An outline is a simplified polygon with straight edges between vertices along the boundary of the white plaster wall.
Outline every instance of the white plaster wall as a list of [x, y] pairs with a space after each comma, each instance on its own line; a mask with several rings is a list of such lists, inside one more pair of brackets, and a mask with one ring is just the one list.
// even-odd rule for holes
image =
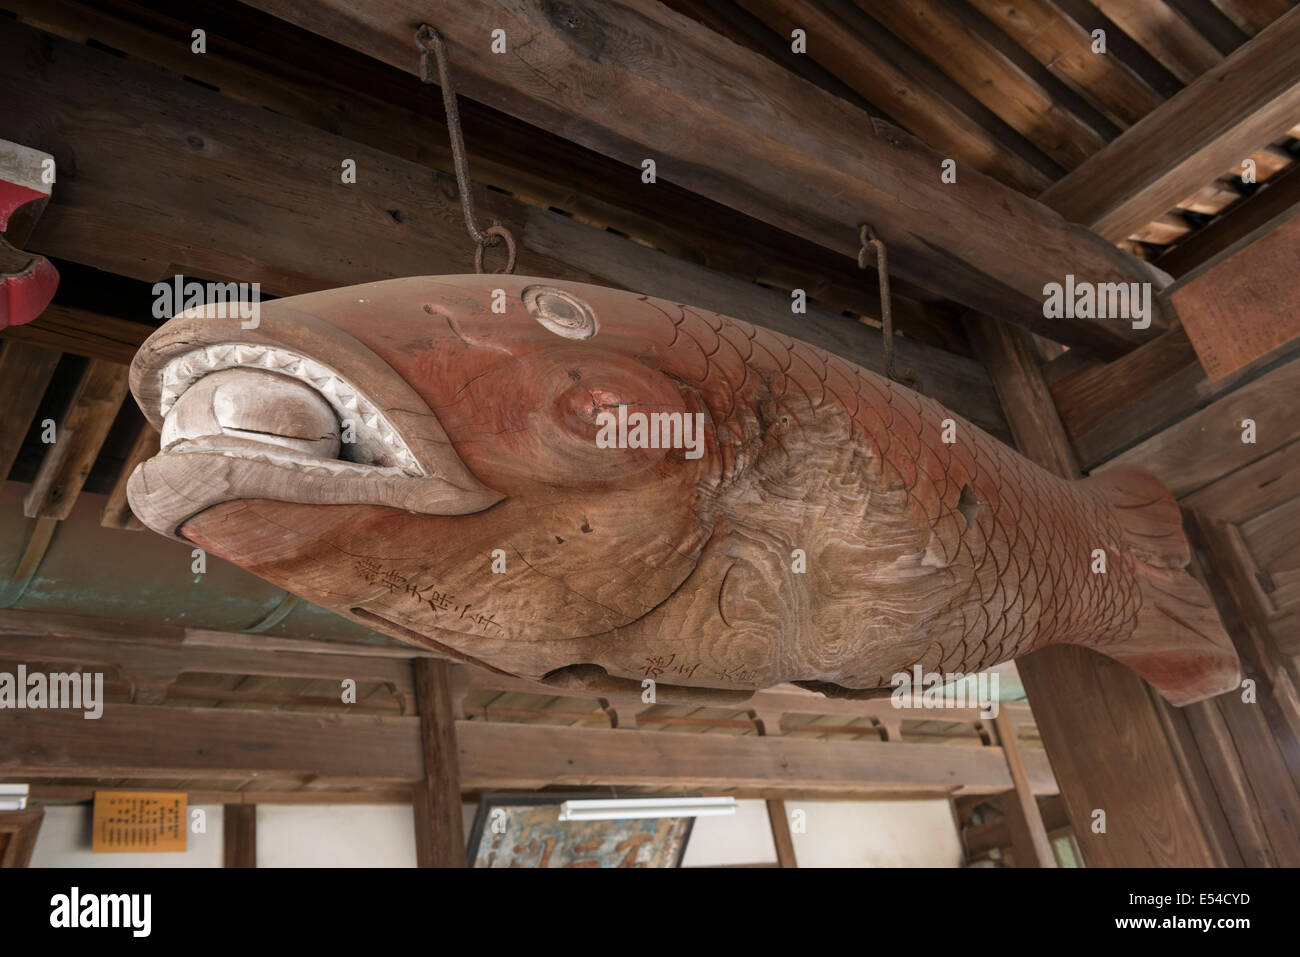
[[777, 859], [765, 802], [760, 800], [739, 800], [735, 815], [696, 818], [681, 866], [692, 867], [744, 864], [774, 863]]
[[[792, 834], [800, 867], [960, 866], [963, 857], [947, 800], [842, 802], [786, 801], [787, 812], [804, 811], [804, 832]], [[414, 867], [415, 861], [412, 809], [406, 805], [259, 805], [257, 813], [257, 854], [259, 867]], [[32, 860], [33, 867], [221, 867], [223, 856], [221, 806], [207, 806], [207, 834], [190, 836], [185, 854], [93, 854], [90, 850], [90, 806], [82, 807], [48, 807]], [[742, 800], [734, 816], [696, 819], [683, 864], [693, 867], [776, 862], [776, 856], [764, 801]], [[466, 836], [471, 830], [476, 804], [463, 806]]]
[[799, 867], [960, 867], [963, 862], [963, 852], [949, 803], [946, 799], [932, 800], [833, 802], [787, 802], [787, 811], [801, 809], [806, 812], [806, 832], [792, 834]]
[[92, 825], [92, 806], [47, 806], [30, 863], [31, 867], [137, 868], [164, 867], [169, 868], [222, 867], [224, 855], [221, 805], [199, 805], [188, 808], [189, 813], [196, 808], [203, 810], [206, 816], [206, 834], [188, 834], [186, 852], [132, 853], [93, 853], [91, 849]]
[[413, 816], [411, 805], [259, 805], [257, 812], [257, 861], [259, 867], [413, 867], [416, 863]]

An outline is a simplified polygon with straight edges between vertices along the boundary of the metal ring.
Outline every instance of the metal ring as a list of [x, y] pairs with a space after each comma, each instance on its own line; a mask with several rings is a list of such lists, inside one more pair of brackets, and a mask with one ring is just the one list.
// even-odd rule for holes
[[[487, 236], [497, 236], [504, 240], [507, 246], [508, 258], [505, 267], [496, 274], [511, 274], [515, 268], [516, 254], [516, 248], [514, 239], [508, 228], [495, 224], [485, 231]], [[477, 245], [475, 253], [475, 272], [481, 274], [484, 272], [483, 263], [484, 251], [487, 245]], [[489, 245], [497, 245], [493, 243]]]

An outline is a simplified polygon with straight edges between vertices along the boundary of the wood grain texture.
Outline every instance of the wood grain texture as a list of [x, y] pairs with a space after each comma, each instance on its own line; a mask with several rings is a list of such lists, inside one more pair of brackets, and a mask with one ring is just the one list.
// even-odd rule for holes
[[1300, 272], [1300, 207], [1296, 207], [1278, 219], [1260, 228], [1188, 275], [1168, 290], [1169, 301], [1173, 304], [1210, 380], [1218, 381], [1300, 337], [1300, 297], [1293, 281]]
[[[38, 136], [89, 89], [104, 99], [86, 106], [86, 115], [63, 130], [54, 152], [63, 154], [63, 191], [50, 214], [66, 224], [42, 236], [43, 249], [52, 255], [153, 282], [176, 274], [260, 282], [262, 294], [289, 294], [402, 275], [473, 271], [473, 247], [466, 237], [453, 181], [425, 166], [429, 144], [397, 138], [358, 120], [343, 126], [361, 142], [320, 131], [272, 111], [237, 102], [139, 64], [53, 38], [57, 60], [36, 79], [23, 82], [25, 110], [0, 118], [0, 135]], [[525, 268], [559, 278], [633, 283], [642, 292], [670, 297], [683, 274], [699, 286], [717, 278], [716, 297], [737, 289], [759, 293], [753, 282], [660, 254], [657, 267], [607, 277], [570, 263], [565, 248], [544, 245], [544, 235], [565, 235], [589, 259], [604, 240], [616, 247], [638, 244], [492, 190], [480, 190], [475, 197], [481, 214], [510, 226], [525, 246]], [[80, 309], [57, 307], [53, 320], [33, 333], [63, 351], [122, 361], [149, 329]], [[936, 362], [930, 380], [940, 389], [948, 380], [979, 394], [971, 417], [996, 430], [997, 415], [974, 362], [955, 375], [944, 350], [934, 350]], [[818, 268], [794, 254], [781, 270], [750, 270], [751, 279], [803, 284], [814, 303], [823, 292]], [[49, 58], [44, 35], [17, 24], [0, 39], [12, 55], [11, 68]], [[921, 306], [902, 299], [894, 304], [902, 329], [927, 323]], [[341, 158], [354, 158], [365, 175], [353, 186], [338, 183]], [[851, 271], [863, 284], [857, 303], [876, 294], [869, 272]], [[399, 129], [420, 122], [411, 114], [381, 115]], [[127, 108], [132, 116], [101, 131], [102, 117]], [[868, 328], [839, 316], [846, 341]], [[745, 263], [786, 257], [749, 251], [736, 254]], [[67, 158], [91, 151], [101, 160], [78, 168]], [[920, 374], [930, 362], [914, 352], [907, 359]], [[616, 251], [602, 260], [635, 263], [635, 258]], [[207, 223], [201, 241], [184, 224]], [[705, 258], [721, 267], [731, 260], [719, 253]], [[241, 219], [238, 209], [259, 210], [253, 221]], [[266, 105], [280, 112], [291, 106], [273, 98]], [[147, 130], [143, 135], [118, 135], [125, 127]], [[364, 104], [350, 107], [347, 116], [364, 115]], [[293, 143], [291, 150], [268, 148], [267, 143]], [[233, 91], [248, 96], [250, 87], [236, 84]], [[0, 70], [0, 83], [18, 80]], [[510, 134], [487, 126], [484, 135]], [[123, 180], [121, 170], [138, 174]], [[685, 253], [679, 243], [666, 248]]]
[[412, 663], [417, 704], [419, 711], [424, 771], [414, 790], [414, 811], [418, 867], [466, 867], [466, 842], [463, 824], [458, 752], [449, 662], [421, 657]]
[[[1126, 364], [1115, 368], [1120, 373], [1110, 385], [1104, 375], [1089, 388], [1107, 396], [1103, 408], [1111, 413], [1095, 427], [1070, 435], [1084, 471], [1093, 471], [1102, 463], [1179, 422], [1203, 407], [1267, 373], [1293, 361], [1300, 352], [1300, 342], [1293, 341], [1217, 382], [1210, 381], [1198, 361], [1191, 361], [1171, 373], [1175, 363], [1155, 353], [1148, 354], [1140, 362], [1151, 365], [1151, 378], [1141, 380], [1130, 377], [1127, 373], [1139, 371]], [[1142, 400], [1121, 404], [1112, 390], [1131, 389]], [[1163, 347], [1172, 352], [1187, 348], [1170, 339]]]
[[1142, 399], [1157, 387], [1196, 362], [1195, 351], [1181, 325], [1175, 325], [1156, 339], [1109, 363], [1089, 365], [1051, 382], [1051, 395], [1062, 423], [1072, 438], [1083, 435]]
[[145, 526], [131, 513], [127, 499], [127, 485], [129, 477], [136, 467], [159, 452], [159, 435], [146, 421], [140, 421], [135, 439], [110, 492], [101, 517], [101, 524], [108, 527], [130, 530], [142, 530]]
[[44, 808], [35, 808], [30, 810], [0, 812], [0, 868], [24, 868], [29, 866], [44, 815]]
[[[837, 694], [887, 694], [899, 672], [972, 673], [1050, 643], [1083, 642], [1134, 665], [1173, 701], [1195, 700], [1236, 679], [1235, 663], [1214, 652], [1217, 628], [1195, 583], [1177, 570], [1187, 561], [1176, 512], [1160, 484], [1136, 472], [1068, 486], [933, 401], [802, 342], [704, 310], [593, 286], [494, 276], [396, 280], [264, 304], [253, 347], [229, 346], [232, 332], [204, 317], [175, 318], [144, 346], [132, 372], [138, 398], [152, 421], [165, 411], [164, 453], [136, 470], [128, 494], [146, 525], [183, 536], [297, 594], [400, 639], [519, 676], [598, 689], [655, 681], [733, 697], [788, 680]], [[334, 396], [401, 411], [387, 445], [411, 444], [413, 463], [434, 476], [380, 473], [355, 453], [347, 478], [328, 472], [343, 464], [313, 452], [285, 460], [288, 431], [250, 396], [239, 439], [179, 424], [192, 396], [232, 370], [212, 372], [215, 364], [276, 370]], [[675, 439], [601, 448], [617, 416], [625, 421], [651, 415], [679, 425]], [[397, 500], [393, 490], [430, 481], [447, 495]], [[472, 481], [488, 496], [471, 507], [454, 503]], [[556, 329], [538, 301], [583, 324]], [[1087, 570], [1098, 547], [1109, 556], [1105, 575]], [[306, 362], [333, 369], [338, 379], [318, 379]]]
[[1293, 126], [1300, 107], [1300, 10], [1293, 10], [1129, 129], [1041, 195], [1039, 200], [1062, 213], [1070, 221], [1090, 226], [1108, 240], [1119, 241], [1175, 206], [1178, 202]]
[[66, 353], [128, 365], [139, 347], [152, 331], [154, 327], [59, 303], [52, 303], [33, 321], [24, 325], [7, 327], [0, 334], [3, 338]]
[[[573, 2], [553, 7], [512, 7], [490, 2], [422, 5], [403, 0], [365, 6], [262, 0], [254, 5], [409, 72], [418, 70], [409, 24], [436, 20], [446, 34], [461, 93], [545, 128], [566, 128], [584, 145], [638, 168], [645, 157], [657, 157], [659, 176], [833, 250], [857, 257], [859, 223], [870, 221], [889, 245], [891, 266], [903, 277], [1004, 319], [1114, 354], [1155, 333], [1095, 322], [1044, 322], [1041, 290], [1065, 261], [1100, 281], [1146, 279], [1141, 263], [1086, 232], [1077, 232], [1036, 202], [973, 171], [953, 184], [939, 182], [941, 156], [890, 125], [875, 124], [856, 109], [658, 4]], [[494, 56], [483, 39], [498, 27], [515, 38], [512, 56]], [[619, 109], [612, 109], [597, 91], [620, 90]], [[743, 165], [749, 175], [738, 179], [732, 172]]]

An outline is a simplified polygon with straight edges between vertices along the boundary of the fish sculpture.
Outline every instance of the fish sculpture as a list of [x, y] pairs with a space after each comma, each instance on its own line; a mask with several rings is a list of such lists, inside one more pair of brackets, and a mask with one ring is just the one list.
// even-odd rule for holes
[[133, 395], [161, 435], [161, 453], [139, 465], [128, 481], [130, 506], [146, 525], [226, 558], [278, 586], [388, 635], [457, 659], [564, 688], [641, 691], [643, 679], [717, 700], [738, 700], [781, 681], [844, 697], [889, 694], [897, 674], [970, 674], [1051, 644], [1078, 643], [1130, 665], [1177, 706], [1227, 691], [1240, 681], [1237, 657], [1205, 590], [1184, 569], [1190, 559], [1177, 505], [1160, 482], [1139, 469], [1115, 468], [1072, 483], [1048, 473], [936, 402], [829, 353], [747, 322], [627, 291], [528, 277], [494, 275], [403, 278], [262, 302], [255, 327], [210, 305], [173, 317], [142, 345], [130, 370]]

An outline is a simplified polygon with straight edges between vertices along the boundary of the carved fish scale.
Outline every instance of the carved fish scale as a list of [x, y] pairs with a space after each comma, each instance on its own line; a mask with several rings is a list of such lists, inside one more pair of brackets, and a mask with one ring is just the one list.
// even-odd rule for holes
[[[704, 397], [719, 432], [724, 488], [754, 463], [754, 446], [779, 472], [790, 457], [788, 443], [798, 449], [836, 440], [835, 430], [848, 418], [839, 440], [866, 445], [854, 463], [863, 472], [863, 493], [906, 497], [906, 512], [928, 536], [924, 552], [938, 574], [947, 573], [950, 595], [926, 627], [932, 636], [920, 657], [876, 675], [873, 684], [888, 687], [890, 675], [919, 663], [925, 671], [973, 672], [1056, 641], [1085, 641], [1096, 648], [1124, 638], [1135, 629], [1139, 599], [1133, 558], [1123, 547], [1122, 531], [1104, 495], [1083, 485], [1067, 485], [926, 397], [817, 348], [745, 322], [683, 306], [658, 304], [676, 328], [670, 351], [696, 354], [670, 357], [664, 364]], [[768, 402], [788, 417], [792, 437], [783, 440], [780, 419], [758, 412]], [[1103, 549], [1109, 559], [1105, 575], [1090, 572], [1094, 549]], [[973, 529], [961, 509], [963, 490], [972, 501]], [[953, 441], [943, 442], [944, 420], [954, 422]], [[813, 547], [822, 538], [815, 532], [805, 542]]]
[[[208, 315], [177, 316], [146, 342], [133, 365], [132, 388], [150, 420], [164, 429], [163, 452], [131, 477], [131, 504], [150, 527], [201, 545], [307, 598], [389, 634], [497, 669], [562, 685], [637, 689], [644, 678], [717, 696], [794, 680], [836, 694], [876, 694], [903, 671], [971, 672], [1053, 642], [1085, 643], [1134, 666], [1179, 704], [1233, 686], [1237, 662], [1207, 595], [1182, 569], [1189, 559], [1176, 505], [1161, 484], [1145, 473], [1117, 469], [1074, 484], [1050, 475], [939, 404], [821, 350], [737, 319], [603, 287], [509, 276], [411, 278], [299, 296], [262, 305], [260, 327], [247, 331]], [[614, 413], [704, 422], [700, 448], [601, 447], [602, 424]], [[354, 445], [339, 444], [349, 421], [362, 431]], [[1105, 573], [1092, 570], [1096, 550], [1105, 554]]]

